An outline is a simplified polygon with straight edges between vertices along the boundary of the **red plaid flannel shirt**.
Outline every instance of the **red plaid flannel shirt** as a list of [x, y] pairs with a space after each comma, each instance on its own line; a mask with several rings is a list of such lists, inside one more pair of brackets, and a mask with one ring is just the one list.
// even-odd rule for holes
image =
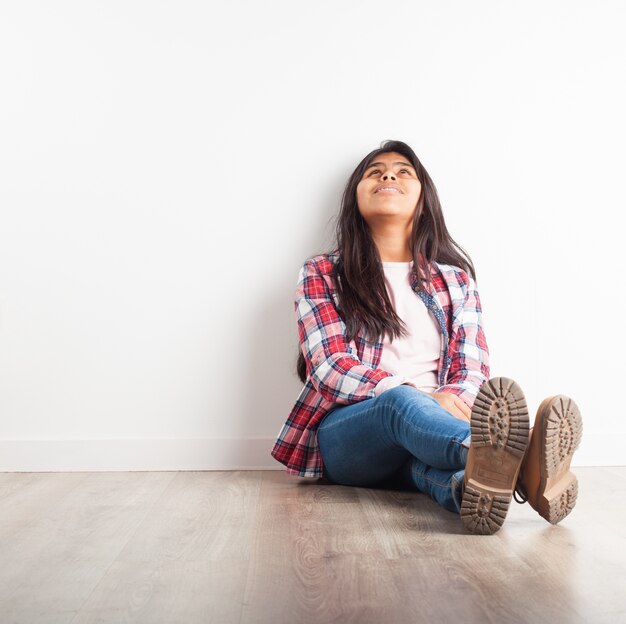
[[[346, 341], [346, 327], [337, 309], [338, 302], [333, 271], [338, 256], [336, 251], [330, 254], [320, 254], [306, 261], [300, 271], [294, 303], [298, 326], [300, 345], [306, 361], [307, 380], [276, 439], [271, 455], [286, 466], [286, 472], [303, 477], [323, 477], [323, 463], [317, 440], [317, 427], [331, 408], [372, 398], [405, 380], [377, 367], [382, 353], [382, 341], [371, 342], [359, 332], [353, 341]], [[418, 278], [414, 270], [411, 275], [413, 289], [435, 317], [441, 330], [442, 343], [438, 369], [439, 386], [434, 392], [449, 392], [458, 396], [471, 408], [481, 386], [490, 377], [489, 352], [483, 329], [480, 300], [474, 279], [457, 266], [433, 262], [431, 266], [431, 288], [427, 291], [417, 290]], [[376, 388], [382, 380], [389, 377], [386, 381]]]

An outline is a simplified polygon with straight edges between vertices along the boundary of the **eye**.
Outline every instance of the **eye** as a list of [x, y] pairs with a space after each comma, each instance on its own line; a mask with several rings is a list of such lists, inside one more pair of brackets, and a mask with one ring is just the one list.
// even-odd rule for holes
[[[380, 170], [378, 169], [372, 169], [374, 170], [370, 171], [369, 175], [371, 175], [375, 173], [380, 173]], [[404, 168], [399, 171], [401, 172], [405, 172], [409, 174], [411, 174], [411, 171], [407, 169]]]

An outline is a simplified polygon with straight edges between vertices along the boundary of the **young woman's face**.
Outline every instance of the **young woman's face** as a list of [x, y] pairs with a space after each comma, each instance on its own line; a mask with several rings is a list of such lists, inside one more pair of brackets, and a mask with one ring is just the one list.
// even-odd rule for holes
[[411, 222], [415, 215], [415, 211], [422, 187], [415, 170], [405, 157], [396, 152], [382, 153], [368, 166], [357, 186], [356, 194], [359, 211], [368, 224], [376, 221], [394, 219], [403, 223]]

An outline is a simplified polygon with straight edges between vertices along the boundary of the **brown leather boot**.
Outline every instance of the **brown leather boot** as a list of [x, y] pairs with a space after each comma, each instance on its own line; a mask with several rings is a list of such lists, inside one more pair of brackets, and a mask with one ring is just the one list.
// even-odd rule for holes
[[492, 534], [499, 530], [504, 522], [517, 481], [523, 458], [528, 444], [529, 430], [528, 409], [524, 395], [519, 385], [511, 379], [504, 377], [496, 377], [487, 381], [481, 386], [472, 408], [471, 417], [471, 440], [465, 469], [461, 516], [462, 523], [469, 532], [483, 534]]
[[574, 508], [578, 492], [577, 478], [570, 470], [571, 459], [581, 440], [582, 434], [582, 418], [579, 408], [573, 400], [562, 394], [550, 396], [543, 400], [537, 411], [529, 445], [523, 461], [515, 493], [522, 498], [515, 497], [516, 501], [522, 503], [526, 501], [543, 517], [552, 524], [556, 524], [565, 518]]

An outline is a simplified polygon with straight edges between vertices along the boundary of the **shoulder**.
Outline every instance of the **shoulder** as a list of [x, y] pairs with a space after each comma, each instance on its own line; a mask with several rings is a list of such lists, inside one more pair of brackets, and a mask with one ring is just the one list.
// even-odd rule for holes
[[300, 297], [303, 296], [309, 298], [322, 298], [330, 300], [331, 296], [337, 306], [337, 285], [335, 279], [335, 273], [334, 269], [338, 256], [333, 253], [323, 253], [308, 258], [300, 268], [297, 284], [296, 291]]
[[433, 261], [434, 273], [439, 279], [443, 287], [450, 291], [452, 299], [463, 298], [467, 295], [468, 291], [476, 290], [476, 285], [475, 281], [467, 271], [455, 265]]
[[307, 259], [300, 270], [305, 274], [309, 274], [312, 272], [325, 276], [332, 276], [334, 272], [334, 269], [338, 259], [338, 255], [336, 252], [324, 253], [313, 256]]

